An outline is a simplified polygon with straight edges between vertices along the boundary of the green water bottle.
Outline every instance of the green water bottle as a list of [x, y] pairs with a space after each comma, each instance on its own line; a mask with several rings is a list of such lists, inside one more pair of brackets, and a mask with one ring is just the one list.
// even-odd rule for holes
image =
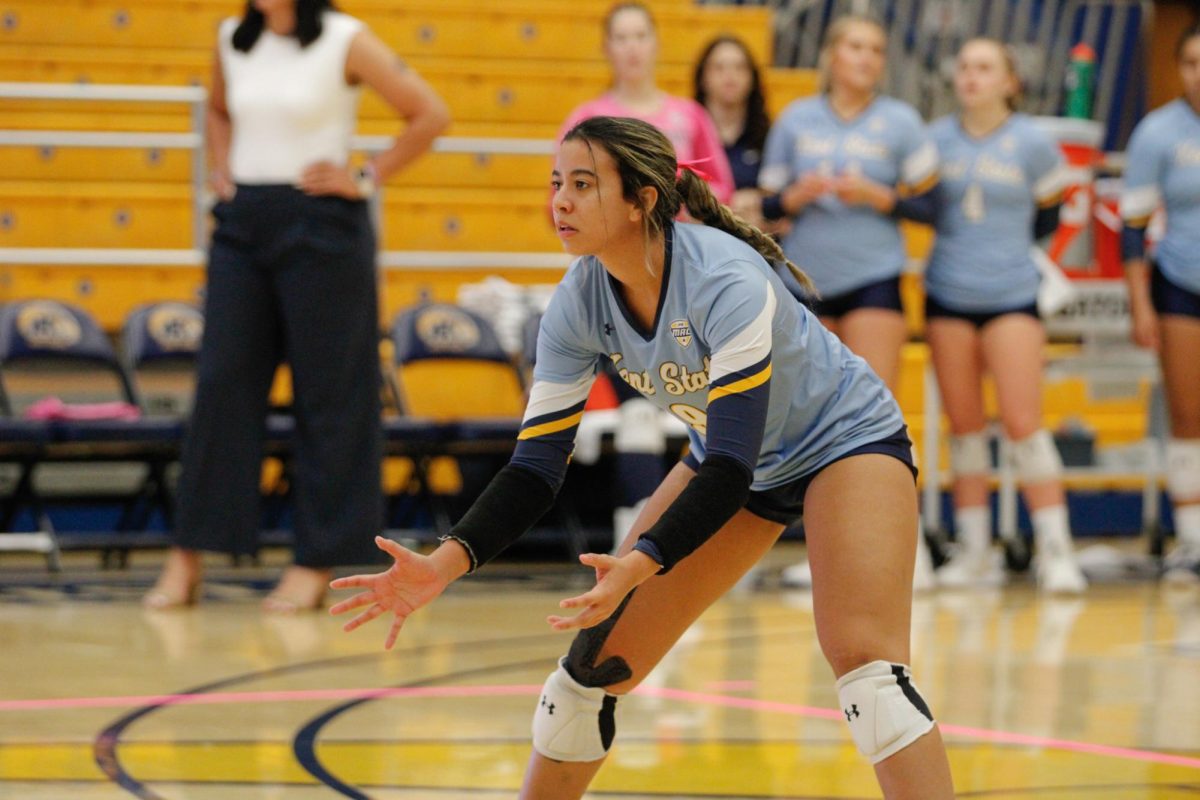
[[1093, 87], [1095, 75], [1096, 55], [1092, 47], [1085, 43], [1079, 43], [1071, 51], [1065, 81], [1066, 96], [1064, 116], [1071, 118], [1090, 119], [1092, 115], [1093, 97]]

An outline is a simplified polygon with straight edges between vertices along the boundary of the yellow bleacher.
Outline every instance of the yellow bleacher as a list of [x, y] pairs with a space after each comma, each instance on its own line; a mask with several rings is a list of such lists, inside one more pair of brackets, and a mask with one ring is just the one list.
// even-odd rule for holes
[[[363, 0], [341, 4], [346, 11], [361, 16], [449, 100], [455, 121], [449, 135], [551, 139], [571, 107], [605, 90], [610, 77], [600, 51], [600, 19], [611, 4], [605, 0], [585, 0], [567, 7], [535, 0], [485, 6], [464, 0], [405, 2]], [[175, 150], [0, 147], [0, 212], [10, 223], [0, 229], [0, 247], [129, 247], [184, 248], [191, 247], [190, 154]], [[0, 33], [0, 80], [105, 84], [202, 85], [209, 81], [215, 21], [239, 11], [242, 3], [218, 0], [8, 0], [0, 8], [14, 22]], [[444, 153], [429, 155], [391, 183], [383, 208], [385, 250], [492, 250], [559, 252], [559, 244], [547, 231], [545, 209], [548, 157]], [[686, 0], [650, 2], [664, 31], [659, 78], [668, 92], [690, 93], [692, 61], [703, 43], [721, 31], [741, 34], [765, 62], [770, 36], [769, 18], [763, 9], [697, 7]], [[0, 102], [0, 129], [178, 132], [191, 130], [188, 108], [182, 105], [39, 101]], [[388, 296], [410, 297], [425, 290], [441, 295], [470, 273], [439, 270], [419, 279], [408, 269], [387, 274]], [[816, 88], [810, 71], [772, 70], [769, 79], [774, 110]], [[360, 132], [389, 135], [399, 127], [394, 114], [369, 92], [364, 94]], [[50, 270], [35, 265], [8, 267], [8, 292], [43, 294]], [[176, 285], [169, 296], [188, 295], [199, 282], [194, 269], [176, 268], [164, 272]], [[109, 320], [96, 295], [67, 295]], [[60, 285], [93, 287], [101, 282], [73, 279]], [[434, 288], [421, 281], [404, 291], [397, 283], [435, 278]], [[142, 299], [136, 290], [126, 304], [110, 296], [104, 300], [126, 306]], [[524, 280], [524, 270], [501, 270], [509, 279]], [[486, 57], [479, 54], [479, 41], [487, 41]]]
[[[602, 45], [601, 21], [608, 4], [530, 2], [479, 3], [474, 0], [406, 0], [402, 3], [377, 0], [350, 0], [339, 7], [364, 19], [379, 36], [405, 57], [436, 56], [476, 57], [485, 45], [488, 57], [542, 60], [555, 65], [567, 61], [591, 61], [600, 58]], [[13, 23], [0, 30], [0, 44], [61, 44], [92, 48], [115, 46], [212, 50], [219, 21], [241, 12], [242, 4], [228, 0], [5, 0], [0, 9]], [[770, 40], [769, 10], [756, 7], [700, 7], [673, 2], [654, 4], [660, 27], [671, 34], [660, 37], [660, 60], [664, 63], [692, 63], [698, 50], [717, 32], [731, 32], [743, 37], [761, 62], [769, 62]]]
[[[152, 183], [60, 182], [53, 183], [0, 181], [0, 217], [8, 221], [0, 227], [0, 247], [50, 247], [191, 248], [191, 191], [188, 185]], [[541, 189], [494, 189], [482, 192], [474, 188], [420, 188], [388, 192], [384, 199], [383, 249], [396, 250], [550, 251], [559, 247], [545, 215], [548, 193]]]
[[[519, 125], [538, 130], [540, 136], [552, 137], [565, 117], [579, 103], [603, 93], [610, 81], [607, 67], [601, 62], [575, 64], [566, 75], [561, 67], [540, 61], [492, 58], [410, 58], [410, 63], [448, 100], [457, 133], [462, 124]], [[212, 56], [209, 52], [122, 47], [91, 51], [69, 46], [0, 45], [0, 79], [7, 81], [108, 84], [208, 85]], [[188, 117], [181, 109], [164, 104], [105, 103], [85, 105], [36, 100], [5, 101], [0, 116], [8, 128], [105, 129], [174, 130], [187, 130]], [[766, 75], [770, 112], [777, 115], [790, 100], [816, 92], [818, 79], [813, 71], [771, 68]], [[360, 115], [362, 132], [385, 132], [395, 127], [395, 114], [372, 92], [364, 92]], [[664, 65], [657, 76], [664, 90], [687, 96], [692, 90], [692, 65]]]

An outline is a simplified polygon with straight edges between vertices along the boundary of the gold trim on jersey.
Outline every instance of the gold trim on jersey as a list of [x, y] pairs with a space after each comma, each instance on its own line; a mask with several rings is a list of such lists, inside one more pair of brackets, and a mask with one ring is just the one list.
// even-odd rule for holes
[[708, 399], [709, 404], [722, 397], [751, 390], [763, 384], [771, 377], [772, 366], [769, 362], [764, 369], [755, 374], [726, 385], [712, 388], [709, 392]]

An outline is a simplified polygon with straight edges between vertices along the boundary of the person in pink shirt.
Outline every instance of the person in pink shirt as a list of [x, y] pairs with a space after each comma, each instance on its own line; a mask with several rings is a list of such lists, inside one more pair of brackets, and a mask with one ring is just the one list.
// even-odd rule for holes
[[604, 48], [613, 73], [613, 87], [600, 97], [582, 104], [572, 111], [559, 132], [558, 139], [582, 120], [598, 116], [633, 117], [652, 124], [666, 135], [674, 147], [680, 162], [699, 162], [695, 170], [707, 174], [712, 192], [723, 204], [731, 201], [735, 188], [733, 176], [722, 143], [713, 123], [704, 108], [692, 99], [670, 95], [658, 87], [655, 80], [655, 65], [658, 47], [656, 23], [649, 9], [641, 2], [620, 2], [611, 7], [604, 20]]

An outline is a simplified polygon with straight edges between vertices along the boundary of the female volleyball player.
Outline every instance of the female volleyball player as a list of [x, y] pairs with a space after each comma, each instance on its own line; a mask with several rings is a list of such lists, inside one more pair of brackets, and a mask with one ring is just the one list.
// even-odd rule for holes
[[904, 216], [930, 222], [932, 215], [931, 191], [938, 179], [937, 156], [917, 111], [901, 101], [879, 94], [886, 60], [887, 32], [870, 17], [847, 15], [831, 24], [821, 54], [822, 88], [820, 95], [795, 101], [780, 114], [768, 136], [759, 181], [767, 196], [763, 208], [766, 218], [791, 217], [793, 224], [782, 245], [789, 258], [804, 264], [822, 298], [816, 306], [823, 322], [869, 363], [889, 387], [895, 388], [901, 347], [907, 335], [900, 298], [899, 279], [907, 258], [897, 221]]
[[[1125, 225], [1122, 248], [1129, 291], [1135, 341], [1141, 346], [1158, 348], [1172, 433], [1167, 446], [1167, 488], [1173, 503], [1176, 545], [1165, 562], [1167, 580], [1200, 581], [1200, 360], [1195, 356], [1200, 350], [1200, 26], [1193, 26], [1182, 35], [1176, 52], [1184, 96], [1149, 114], [1135, 129], [1127, 151], [1128, 161], [1121, 207]], [[1152, 262], [1146, 262], [1145, 235], [1150, 216], [1162, 204], [1166, 211], [1166, 231]]]
[[[535, 381], [514, 456], [443, 543], [426, 557], [381, 538], [376, 542], [396, 559], [388, 572], [337, 579], [331, 586], [363, 590], [332, 608], [333, 613], [366, 608], [345, 626], [348, 631], [391, 611], [390, 648], [409, 614], [437, 597], [449, 583], [493, 558], [549, 509], [566, 469], [575, 433], [599, 360], [611, 360], [631, 387], [691, 425], [691, 450], [654, 492], [616, 556], [586, 554], [579, 560], [596, 570], [596, 587], [559, 605], [578, 614], [548, 617], [555, 630], [579, 630], [571, 649], [548, 679], [535, 711], [533, 749], [522, 798], [579, 798], [603, 762], [615, 734], [619, 698], [636, 686], [699, 615], [739, 579], [803, 512], [814, 572], [814, 610], [819, 640], [837, 680], [838, 695], [856, 744], [873, 763], [887, 798], [950, 798], [952, 782], [941, 736], [905, 665], [908, 660], [916, 501], [909, 441], [897, 405], [881, 381], [789, 293], [769, 262], [787, 262], [774, 242], [729, 213], [694, 172], [679, 168], [669, 140], [654, 127], [636, 119], [596, 117], [567, 132], [553, 171], [555, 225], [567, 251], [578, 256], [558, 288], [541, 327]], [[699, 225], [675, 222], [683, 204]]]
[[[784, 252], [808, 272], [821, 296], [816, 308], [822, 322], [839, 336], [853, 352], [863, 357], [894, 393], [898, 380], [901, 348], [908, 335], [900, 296], [900, 276], [908, 256], [899, 229], [900, 217], [929, 221], [932, 215], [931, 191], [938, 178], [936, 152], [915, 109], [900, 101], [880, 94], [886, 60], [887, 34], [881, 25], [870, 17], [847, 15], [832, 23], [826, 35], [821, 56], [821, 94], [791, 103], [776, 121], [768, 136], [759, 182], [766, 193], [762, 210], [767, 219], [789, 218], [792, 226], [782, 241]], [[808, 586], [813, 581], [809, 564], [802, 562], [783, 571], [785, 585]], [[914, 581], [924, 589], [933, 584], [929, 554], [922, 545]]]
[[976, 38], [964, 44], [957, 57], [954, 85], [961, 113], [940, 119], [930, 127], [941, 160], [941, 180], [937, 189], [936, 241], [926, 269], [926, 334], [950, 426], [958, 551], [938, 573], [939, 584], [958, 587], [998, 583], [1004, 573], [992, 555], [988, 476], [991, 462], [986, 435], [982, 380], [985, 369], [994, 379], [1001, 421], [1012, 444], [1012, 462], [1034, 525], [1038, 586], [1052, 592], [1081, 592], [1087, 583], [1075, 560], [1062, 480], [1062, 462], [1051, 435], [1042, 425], [1042, 378], [1045, 332], [1036, 307], [1040, 276], [1032, 254], [1035, 241], [1056, 231], [1067, 173], [1058, 145], [1026, 116], [1016, 112], [1021, 91], [1015, 61], [1003, 42]]

